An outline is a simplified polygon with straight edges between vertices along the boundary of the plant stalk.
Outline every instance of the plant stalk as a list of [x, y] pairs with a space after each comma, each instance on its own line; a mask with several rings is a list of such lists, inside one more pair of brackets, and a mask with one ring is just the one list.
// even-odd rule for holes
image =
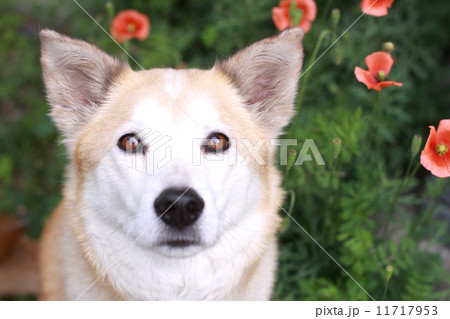
[[297, 100], [297, 111], [295, 117], [292, 122], [291, 126], [291, 130], [296, 126], [301, 108], [305, 94], [307, 84], [311, 74], [310, 70], [309, 70], [316, 60], [319, 50], [325, 38], [329, 34], [333, 32], [329, 29], [322, 31], [319, 37], [312, 54], [308, 62], [307, 67], [304, 72], [301, 73], [299, 79], [303, 77], [302, 86], [301, 84], [299, 94]]

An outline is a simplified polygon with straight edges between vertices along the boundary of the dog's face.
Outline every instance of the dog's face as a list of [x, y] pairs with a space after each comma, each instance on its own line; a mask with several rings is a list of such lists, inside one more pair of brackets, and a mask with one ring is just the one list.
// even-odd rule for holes
[[[240, 150], [241, 139], [247, 138], [252, 142], [266, 138], [265, 133], [252, 125], [252, 120], [244, 108], [237, 92], [226, 77], [217, 70], [206, 71], [194, 70], [154, 70], [122, 74], [103, 107], [88, 125], [79, 140], [76, 155], [81, 167], [91, 172], [84, 175], [83, 201], [110, 223], [117, 225], [141, 245], [150, 249], [155, 249], [166, 255], [186, 256], [213, 245], [221, 233], [226, 232], [228, 227], [236, 225], [255, 204], [261, 195], [255, 182], [262, 183], [258, 166], [244, 163], [246, 147]], [[266, 143], [259, 151], [264, 160], [270, 162]], [[94, 158], [92, 149], [102, 149], [102, 154]], [[106, 127], [115, 122], [111, 128]]]
[[52, 115], [59, 129], [63, 132], [75, 173], [76, 191], [74, 195], [89, 229], [89, 220], [100, 220], [116, 231], [124, 233], [142, 247], [156, 251], [166, 256], [186, 257], [213, 246], [224, 233], [239, 225], [242, 219], [253, 218], [251, 212], [260, 209], [262, 198], [267, 197], [269, 171], [273, 169], [274, 148], [270, 140], [277, 137], [292, 115], [297, 79], [300, 72], [302, 57], [301, 41], [303, 33], [300, 29], [293, 29], [278, 36], [256, 43], [208, 71], [162, 69], [134, 72], [128, 66], [113, 59], [92, 45], [65, 37], [51, 31], [42, 31], [42, 62], [48, 97], [52, 106]]

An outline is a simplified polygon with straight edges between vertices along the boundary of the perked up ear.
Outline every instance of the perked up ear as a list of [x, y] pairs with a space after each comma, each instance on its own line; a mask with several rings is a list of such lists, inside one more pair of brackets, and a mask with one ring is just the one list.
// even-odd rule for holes
[[50, 30], [42, 30], [40, 34], [41, 46], [41, 62], [48, 99], [51, 106], [51, 115], [56, 125], [68, 139], [82, 125], [86, 122], [99, 106], [104, 98], [109, 86], [113, 83], [115, 77], [129, 66], [111, 57], [95, 46], [80, 40], [73, 39]]
[[285, 31], [276, 36], [262, 40], [242, 50], [227, 60], [218, 64], [219, 68], [232, 79], [245, 101], [246, 105], [253, 114], [256, 122], [270, 131], [273, 136], [278, 136], [289, 122], [294, 113], [293, 105], [297, 91], [298, 83], [302, 65], [303, 55], [302, 41], [304, 33], [301, 28], [293, 28]]

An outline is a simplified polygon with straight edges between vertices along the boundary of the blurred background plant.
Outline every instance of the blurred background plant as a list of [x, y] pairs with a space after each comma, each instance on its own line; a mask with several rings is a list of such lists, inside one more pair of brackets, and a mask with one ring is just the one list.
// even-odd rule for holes
[[[292, 147], [299, 153], [304, 139], [313, 139], [326, 163], [323, 167], [307, 161], [302, 166], [292, 165], [286, 173], [285, 187], [288, 191], [285, 206], [295, 220], [316, 240], [377, 300], [431, 300], [450, 299], [450, 280], [442, 256], [449, 246], [448, 211], [441, 203], [448, 180], [435, 178], [418, 164], [418, 151], [410, 153], [411, 142], [417, 133], [426, 139], [428, 127], [449, 116], [450, 57], [447, 19], [450, 6], [447, 0], [428, 2], [417, 0], [395, 1], [385, 17], [362, 16], [348, 32], [343, 33], [361, 14], [360, 1], [316, 0], [317, 14], [304, 40], [306, 70], [312, 56], [321, 57], [300, 80], [299, 112], [285, 137], [299, 139], [299, 147]], [[96, 44], [107, 52], [128, 60], [133, 69], [140, 69], [74, 2], [2, 0], [0, 4], [0, 76], [0, 213], [16, 216], [26, 221], [28, 234], [37, 239], [46, 219], [60, 200], [65, 154], [59, 136], [49, 118], [40, 69], [38, 31], [45, 27]], [[109, 31], [114, 16], [122, 10], [134, 9], [150, 18], [150, 34], [145, 40], [131, 39], [122, 44], [142, 67], [210, 68], [217, 59], [222, 59], [247, 45], [278, 32], [272, 20], [272, 8], [280, 4], [273, 0], [218, 0], [213, 2], [204, 0], [138, 0], [96, 1], [78, 0], [79, 4], [89, 12], [104, 29]], [[290, 300], [368, 300], [369, 296], [348, 276], [294, 223], [286, 219], [281, 232], [278, 278], [273, 299]], [[354, 67], [365, 68], [364, 59], [372, 52], [388, 50], [396, 62], [389, 76], [404, 86], [383, 88], [378, 100], [377, 93], [355, 80]], [[320, 56], [342, 33], [341, 38], [325, 54]]]

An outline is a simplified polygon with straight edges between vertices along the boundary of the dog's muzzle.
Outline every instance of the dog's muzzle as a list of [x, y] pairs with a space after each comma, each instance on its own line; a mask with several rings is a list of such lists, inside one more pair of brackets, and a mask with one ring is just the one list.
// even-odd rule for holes
[[154, 209], [159, 218], [163, 220], [165, 224], [174, 228], [181, 230], [195, 223], [203, 211], [204, 206], [204, 202], [197, 192], [192, 189], [188, 189], [168, 188], [162, 192], [156, 199], [154, 203]]

